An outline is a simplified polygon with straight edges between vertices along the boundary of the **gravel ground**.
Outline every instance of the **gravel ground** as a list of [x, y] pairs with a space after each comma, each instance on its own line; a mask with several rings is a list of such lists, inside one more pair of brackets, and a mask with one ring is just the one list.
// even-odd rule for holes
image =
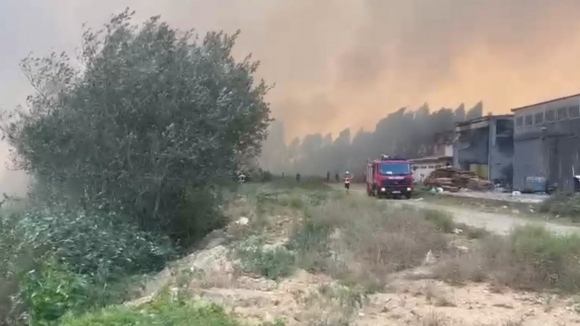
[[512, 195], [512, 193], [489, 192], [460, 191], [462, 192], [453, 193], [449, 192], [443, 193], [445, 195], [459, 197], [464, 197], [471, 198], [503, 201], [517, 203], [523, 203], [536, 204], [540, 203], [550, 197], [548, 195], [538, 194], [526, 194]]
[[[499, 234], [508, 234], [514, 227], [527, 225], [531, 224], [544, 226], [548, 229], [559, 234], [580, 232], [580, 226], [571, 226], [550, 222], [546, 222], [535, 219], [515, 216], [498, 213], [483, 212], [468, 208], [443, 205], [416, 199], [410, 200], [382, 200], [387, 205], [409, 205], [420, 208], [435, 209], [447, 212], [451, 214], [456, 222], [475, 227], [480, 227], [492, 232]], [[351, 190], [356, 193], [362, 195], [366, 195], [364, 185], [356, 184]]]

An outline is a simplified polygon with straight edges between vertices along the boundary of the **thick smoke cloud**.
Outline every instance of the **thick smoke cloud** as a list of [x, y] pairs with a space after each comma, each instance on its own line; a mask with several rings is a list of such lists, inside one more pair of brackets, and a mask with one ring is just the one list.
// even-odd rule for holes
[[182, 28], [195, 28], [201, 33], [211, 29], [233, 32], [240, 28], [242, 32], [236, 50], [240, 58], [250, 52], [262, 62], [259, 76], [276, 85], [269, 98], [275, 118], [284, 122], [284, 136], [288, 139], [316, 133], [337, 135], [343, 128], [371, 130], [380, 118], [402, 107], [416, 108], [427, 102], [435, 108], [466, 102], [470, 107], [482, 99], [486, 105], [486, 112], [503, 113], [513, 107], [579, 92], [580, 81], [580, 21], [576, 17], [580, 9], [580, 1], [574, 0], [271, 0], [175, 0], [169, 1], [147, 0], [56, 0], [50, 1], [21, 0], [0, 2], [0, 58], [0, 107], [7, 108], [20, 103], [31, 90], [18, 70], [18, 60], [31, 51], [42, 55], [52, 49], [73, 51], [80, 40], [82, 22], [97, 26], [106, 21], [112, 12], [118, 12], [128, 6], [136, 10], [140, 19], [159, 14], [172, 25]]
[[330, 135], [310, 134], [302, 138], [295, 138], [287, 147], [284, 137], [284, 123], [278, 121], [272, 125], [269, 139], [265, 143], [264, 150], [266, 154], [262, 159], [261, 167], [278, 174], [284, 173], [289, 174], [299, 173], [307, 175], [322, 176], [329, 172], [334, 176], [336, 172], [341, 174], [346, 170], [353, 171], [355, 175], [361, 176], [367, 160], [377, 158], [382, 154], [394, 155], [409, 158], [413, 158], [432, 155], [435, 135], [452, 131], [455, 123], [480, 117], [483, 113], [483, 105], [481, 102], [466, 112], [463, 104], [455, 109], [442, 108], [432, 112], [426, 104], [415, 110], [409, 110], [402, 108], [380, 120], [377, 124], [373, 132], [366, 132], [361, 129], [352, 137], [350, 129], [344, 129], [334, 140]]

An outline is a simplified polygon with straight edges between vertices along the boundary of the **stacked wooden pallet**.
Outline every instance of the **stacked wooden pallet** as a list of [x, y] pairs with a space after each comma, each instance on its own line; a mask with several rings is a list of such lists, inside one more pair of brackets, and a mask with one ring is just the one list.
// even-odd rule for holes
[[488, 180], [480, 178], [474, 171], [466, 171], [451, 167], [447, 167], [434, 170], [424, 182], [425, 185], [435, 187], [439, 187], [446, 191], [453, 192], [457, 192], [463, 189], [467, 189], [475, 191], [491, 191], [494, 187], [493, 183]]

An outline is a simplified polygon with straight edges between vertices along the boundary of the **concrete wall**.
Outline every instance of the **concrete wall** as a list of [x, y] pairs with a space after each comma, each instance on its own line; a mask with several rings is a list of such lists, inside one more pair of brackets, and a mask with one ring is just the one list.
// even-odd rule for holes
[[420, 159], [415, 160], [411, 160], [411, 166], [412, 170], [413, 178], [415, 182], [422, 183], [435, 169], [444, 167], [448, 164], [452, 164], [452, 160], [449, 156], [449, 158]]
[[438, 144], [434, 146], [433, 155], [434, 156], [447, 156], [452, 157], [453, 155], [453, 145], [451, 144]]
[[487, 178], [495, 182], [499, 182], [511, 184], [513, 177], [513, 155], [514, 151], [513, 140], [514, 125], [512, 116], [495, 116], [476, 120], [473, 124], [469, 123], [463, 123], [456, 126], [456, 132], [457, 136], [453, 148], [454, 166], [466, 170], [472, 170], [482, 177]]
[[490, 125], [489, 158], [488, 162], [489, 168], [489, 179], [495, 182], [506, 183], [511, 184], [513, 179], [513, 167], [514, 145], [514, 128], [513, 119], [509, 118], [498, 118], [490, 121]]
[[461, 134], [455, 144], [454, 152], [457, 164], [456, 165], [464, 170], [468, 170], [471, 164], [488, 164], [489, 138], [489, 127], [485, 127], [483, 128], [473, 129], [461, 131]]
[[559, 190], [568, 191], [574, 191], [574, 181], [573, 176], [580, 174], [580, 95], [536, 105], [513, 111], [516, 123], [514, 135], [514, 188], [522, 190], [526, 188], [526, 179], [532, 179], [545, 178], [547, 186], [557, 186]]

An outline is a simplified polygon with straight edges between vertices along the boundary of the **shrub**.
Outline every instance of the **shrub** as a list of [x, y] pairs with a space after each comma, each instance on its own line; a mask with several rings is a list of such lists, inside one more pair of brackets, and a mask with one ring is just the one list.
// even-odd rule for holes
[[[0, 247], [2, 251], [0, 265], [0, 313], [13, 321], [21, 312], [28, 311], [37, 320], [52, 320], [69, 309], [77, 310], [88, 305], [102, 305], [116, 302], [124, 297], [128, 284], [127, 279], [130, 275], [150, 272], [161, 269], [173, 253], [170, 241], [165, 237], [142, 231], [130, 221], [119, 214], [96, 211], [68, 210], [60, 208], [30, 209], [29, 211], [10, 215], [0, 215]], [[10, 299], [14, 296], [21, 298], [16, 303]]]
[[260, 181], [263, 182], [271, 182], [273, 180], [273, 176], [271, 172], [267, 171], [262, 171]]
[[515, 230], [507, 241], [508, 253], [512, 254], [511, 264], [507, 262], [500, 262], [504, 264], [512, 265], [514, 269], [507, 280], [523, 287], [537, 288], [553, 287], [568, 291], [577, 292], [580, 288], [580, 261], [576, 258], [580, 256], [580, 236], [576, 234], [566, 235], [556, 235], [541, 227], [528, 226]]
[[467, 280], [478, 281], [485, 279], [490, 279], [515, 288], [529, 290], [541, 290], [553, 288], [568, 292], [576, 292], [580, 290], [580, 245], [580, 235], [575, 234], [563, 235], [554, 234], [544, 228], [535, 226], [527, 226], [515, 229], [508, 237], [492, 236], [484, 238], [481, 248], [467, 254], [460, 254], [453, 257], [451, 261], [445, 261], [437, 271], [438, 276], [449, 281], [459, 283]]
[[241, 326], [242, 324], [226, 314], [221, 307], [214, 305], [203, 305], [195, 301], [181, 302], [163, 298], [148, 304], [134, 308], [129, 308], [120, 306], [107, 308], [79, 316], [70, 315], [64, 318], [59, 326], [101, 326], [156, 325], [179, 326]]
[[288, 276], [293, 270], [295, 259], [293, 254], [283, 247], [266, 248], [258, 244], [253, 244], [239, 247], [236, 253], [241, 260], [244, 271], [263, 276], [267, 278], [275, 280], [281, 277]]
[[322, 272], [326, 271], [330, 255], [330, 248], [328, 245], [328, 237], [332, 231], [329, 224], [326, 221], [308, 216], [294, 233], [287, 246], [291, 250], [296, 252], [298, 265], [302, 268], [311, 272]]
[[58, 264], [55, 259], [49, 259], [36, 269], [28, 272], [23, 276], [19, 284], [20, 290], [17, 302], [21, 304], [26, 311], [27, 318], [31, 325], [47, 325], [56, 321], [68, 312], [80, 312], [89, 307], [99, 300], [93, 291], [93, 285], [89, 277], [85, 275], [76, 274], [67, 269], [63, 266]]
[[60, 262], [66, 264], [76, 273], [88, 275], [103, 281], [117, 280], [127, 275], [150, 272], [163, 268], [166, 261], [172, 254], [172, 249], [170, 241], [162, 236], [142, 231], [135, 225], [122, 215], [110, 212], [88, 211], [67, 211], [59, 209], [43, 209], [26, 212], [20, 219], [17, 226], [18, 233], [22, 235], [22, 248], [30, 248], [56, 258]]
[[[232, 54], [238, 34], [228, 35], [221, 32], [209, 32], [201, 39], [194, 32], [175, 29], [154, 16], [142, 24], [133, 22], [134, 12], [128, 10], [116, 15], [99, 30], [86, 29], [82, 35], [82, 49], [79, 53], [82, 69], [64, 53], [52, 53], [44, 58], [27, 57], [21, 63], [21, 68], [37, 92], [28, 97], [28, 107], [9, 112], [3, 117], [0, 127], [15, 150], [14, 164], [47, 185], [50, 192], [65, 195], [70, 202], [88, 207], [101, 206], [123, 213], [145, 230], [164, 230], [179, 244], [193, 242], [185, 236], [199, 237], [200, 230], [189, 229], [179, 212], [183, 192], [188, 186], [206, 190], [207, 186], [222, 183], [242, 164], [258, 156], [270, 121], [270, 109], [265, 97], [269, 89], [268, 84], [253, 77], [259, 65], [248, 57], [238, 62]], [[201, 218], [211, 218], [206, 225], [215, 225], [212, 215], [202, 214], [192, 226], [205, 225]]]
[[188, 187], [183, 193], [180, 206], [179, 213], [174, 219], [170, 226], [169, 233], [171, 238], [176, 239], [180, 239], [177, 244], [180, 249], [187, 250], [194, 244], [202, 239], [205, 235], [214, 230], [224, 227], [227, 223], [227, 219], [217, 204], [221, 202], [220, 194], [216, 188], [208, 187]]
[[436, 228], [445, 233], [452, 233], [455, 228], [455, 224], [451, 216], [444, 212], [436, 210], [427, 210], [425, 213], [425, 219], [433, 224]]
[[574, 222], [580, 220], [580, 195], [576, 194], [566, 193], [558, 193], [549, 197], [549, 198], [539, 205], [539, 211], [545, 213], [549, 213], [554, 215], [558, 215], [562, 217], [568, 217], [573, 219]]

